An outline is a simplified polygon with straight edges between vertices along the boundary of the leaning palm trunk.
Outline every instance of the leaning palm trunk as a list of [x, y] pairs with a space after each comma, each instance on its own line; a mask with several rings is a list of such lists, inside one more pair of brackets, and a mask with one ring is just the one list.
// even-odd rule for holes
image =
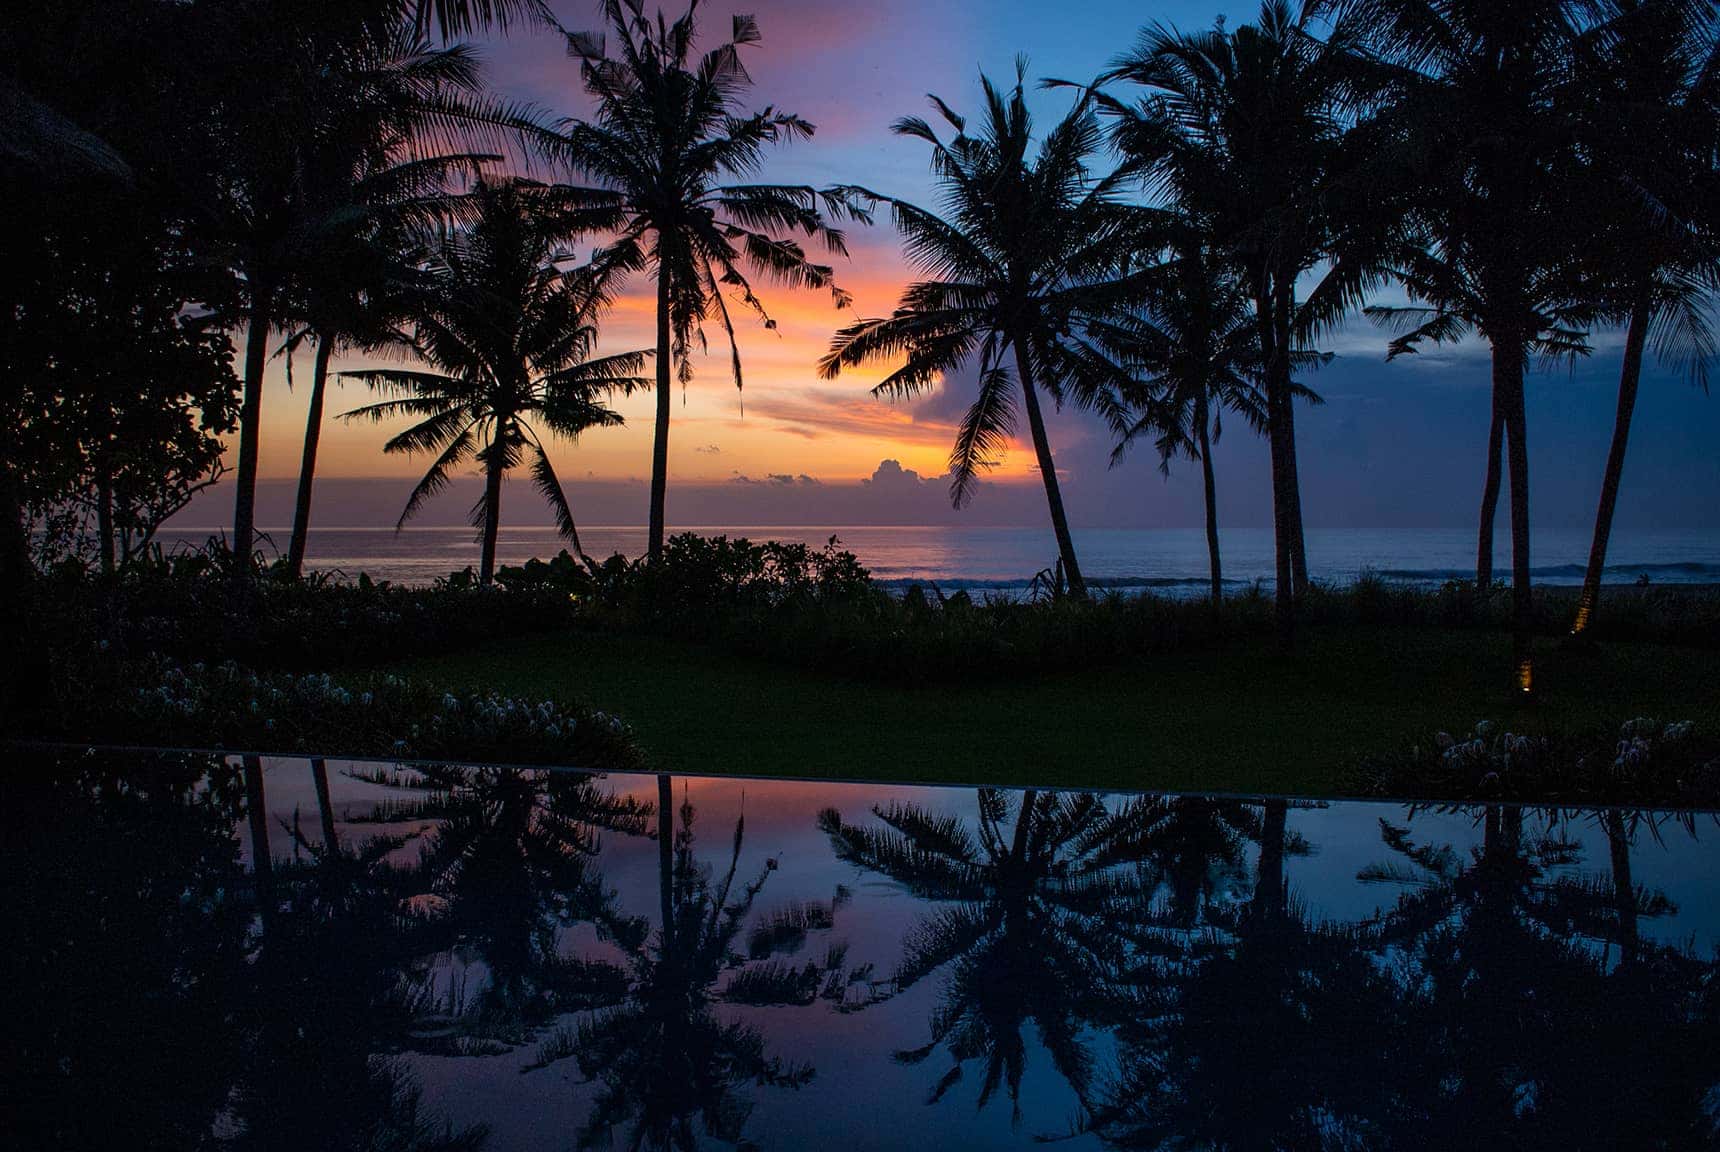
[[666, 479], [668, 460], [668, 441], [671, 407], [671, 350], [670, 285], [667, 271], [660, 256], [658, 280], [656, 362], [656, 417], [653, 445], [648, 541], [648, 559], [654, 562], [660, 560], [664, 544], [666, 517]]
[[1512, 538], [1513, 652], [1516, 688], [1522, 694], [1533, 692], [1533, 665], [1531, 628], [1532, 600], [1529, 527], [1528, 470], [1522, 341], [1513, 340], [1494, 347], [1495, 389], [1504, 423], [1510, 491], [1510, 507]]
[[1501, 485], [1501, 460], [1503, 452], [1503, 421], [1495, 388], [1492, 404], [1484, 488], [1480, 510], [1477, 552], [1476, 581], [1478, 589], [1485, 591], [1491, 587], [1496, 513]]
[[504, 422], [498, 420], [494, 439], [486, 452], [485, 469], [486, 474], [483, 510], [482, 539], [479, 579], [480, 586], [489, 586], [493, 580], [500, 514], [500, 500], [505, 456], [503, 445], [507, 430]]
[[315, 468], [323, 416], [326, 382], [333, 345], [332, 339], [319, 334], [295, 507], [295, 513], [287, 561], [289, 575], [296, 580], [301, 575], [306, 551]]
[[1070, 594], [1079, 600], [1087, 597], [1086, 585], [1081, 573], [1067, 521], [1054, 462], [1048, 440], [1033, 378], [1030, 359], [1018, 339], [1015, 343], [1015, 355], [1033, 442], [1046, 493], [1053, 526]]
[[1629, 320], [1613, 434], [1606, 464], [1590, 555], [1572, 631], [1573, 635], [1582, 635], [1590, 624], [1598, 600], [1635, 404], [1638, 392], [1646, 338], [1651, 316], [1651, 303], [1646, 295], [1633, 307]]
[[1198, 445], [1202, 463], [1204, 492], [1206, 538], [1209, 553], [1211, 601], [1215, 608], [1222, 606], [1222, 578], [1220, 549], [1217, 521], [1215, 479], [1210, 443], [1208, 401], [1204, 393], [1197, 400], [1196, 414]]
[[252, 296], [246, 347], [242, 403], [239, 425], [239, 451], [235, 479], [235, 500], [233, 552], [239, 563], [235, 571], [248, 575], [255, 542], [255, 491], [258, 467], [261, 397], [267, 350], [267, 339], [271, 323], [272, 292], [254, 279], [250, 285]]

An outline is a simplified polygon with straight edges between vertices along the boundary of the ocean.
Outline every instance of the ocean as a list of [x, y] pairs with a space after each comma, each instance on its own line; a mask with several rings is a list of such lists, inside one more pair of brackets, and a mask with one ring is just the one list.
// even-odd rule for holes
[[[1020, 591], [1055, 561], [1057, 550], [1049, 528], [753, 526], [691, 527], [700, 534], [803, 542], [819, 548], [833, 535], [889, 588], [932, 581], [944, 589]], [[1314, 580], [1349, 584], [1364, 573], [1426, 587], [1473, 575], [1475, 536], [1468, 530], [1314, 530], [1307, 535], [1308, 564]], [[422, 585], [479, 561], [473, 530], [461, 527], [313, 528], [308, 539], [307, 567], [354, 580], [361, 571], [379, 580]], [[1088, 529], [1075, 531], [1076, 548], [1089, 583], [1097, 587], [1175, 595], [1200, 595], [1208, 582], [1205, 534], [1197, 529]], [[1618, 583], [1720, 583], [1720, 536], [1689, 534], [1615, 536], [1606, 579]], [[1233, 590], [1274, 580], [1271, 530], [1235, 529], [1220, 533], [1225, 582]], [[1581, 583], [1589, 542], [1587, 533], [1537, 533], [1531, 541], [1535, 582], [1555, 585]], [[502, 565], [553, 556], [563, 545], [551, 527], [502, 527], [497, 554]], [[590, 556], [641, 555], [646, 544], [644, 527], [582, 527], [581, 540]], [[212, 532], [185, 530], [161, 537], [166, 550], [199, 547]], [[1509, 542], [1502, 536], [1495, 549], [1495, 572], [1509, 576]], [[268, 530], [264, 550], [286, 548], [287, 529]]]

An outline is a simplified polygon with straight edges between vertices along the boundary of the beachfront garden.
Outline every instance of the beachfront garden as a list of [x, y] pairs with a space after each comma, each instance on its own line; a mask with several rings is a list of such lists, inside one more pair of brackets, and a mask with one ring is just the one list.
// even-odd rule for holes
[[1512, 643], [1510, 603], [1460, 582], [1430, 592], [1368, 580], [1307, 598], [1295, 651], [1281, 649], [1271, 599], [1257, 590], [1222, 601], [1058, 595], [980, 599], [927, 586], [887, 593], [842, 549], [674, 536], [659, 563], [559, 559], [503, 569], [488, 589], [461, 572], [429, 588], [282, 579], [262, 571], [238, 582], [215, 555], [180, 558], [110, 584], [70, 578], [40, 584], [18, 659], [8, 730], [34, 738], [239, 750], [563, 764], [620, 770], [1160, 789], [1697, 804], [1720, 802], [1720, 594], [1694, 587], [1621, 590], [1599, 636], [1572, 643], [1567, 623], [1577, 590], [1543, 590], [1538, 596], [1543, 683], [1532, 701], [1502, 688], [1496, 671]]

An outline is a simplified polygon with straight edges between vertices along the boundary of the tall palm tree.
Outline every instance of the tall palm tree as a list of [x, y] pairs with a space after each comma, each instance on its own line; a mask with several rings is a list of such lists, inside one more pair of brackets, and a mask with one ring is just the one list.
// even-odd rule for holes
[[890, 317], [862, 320], [838, 331], [818, 370], [826, 380], [873, 360], [907, 358], [871, 390], [875, 396], [906, 400], [935, 387], [964, 365], [977, 364], [979, 393], [962, 422], [950, 458], [952, 501], [962, 506], [1015, 432], [1018, 404], [1025, 410], [1065, 577], [1072, 595], [1084, 598], [1086, 589], [1070, 532], [1040, 400], [1042, 390], [1060, 407], [1067, 401], [1121, 420], [1118, 391], [1129, 379], [1087, 330], [1093, 322], [1113, 314], [1127, 301], [1135, 276], [1125, 272], [1143, 241], [1146, 215], [1119, 199], [1121, 181], [1115, 174], [1095, 177], [1090, 166], [1103, 138], [1090, 102], [1083, 98], [1033, 148], [1033, 127], [1023, 94], [1026, 61], [1019, 61], [1015, 86], [1003, 91], [982, 75], [984, 114], [977, 131], [935, 95], [931, 103], [956, 134], [947, 144], [924, 118], [897, 120], [892, 131], [931, 144], [933, 173], [941, 194], [940, 213], [868, 191], [861, 194], [890, 205], [910, 263], [921, 280], [907, 287]]
[[[1129, 365], [1138, 382], [1127, 395], [1132, 411], [1112, 455], [1115, 463], [1138, 438], [1152, 437], [1159, 452], [1161, 470], [1168, 475], [1171, 460], [1181, 453], [1199, 461], [1202, 469], [1211, 599], [1215, 606], [1222, 604], [1222, 574], [1212, 447], [1222, 433], [1222, 413], [1228, 409], [1241, 415], [1255, 429], [1264, 431], [1269, 420], [1261, 378], [1260, 344], [1252, 304], [1236, 277], [1226, 269], [1211, 244], [1185, 231], [1169, 259], [1148, 284], [1146, 305], [1140, 312], [1099, 326], [1098, 335]], [[1293, 364], [1315, 364], [1331, 359], [1300, 351], [1293, 354]], [[1292, 385], [1297, 397], [1318, 403], [1320, 397], [1302, 385]]]
[[[431, 28], [445, 35], [547, 14], [539, 0], [370, 0], [351, 4], [322, 0], [259, 0], [255, 3], [216, 6], [205, 12], [205, 35], [192, 50], [204, 52], [193, 71], [201, 80], [208, 148], [219, 160], [208, 215], [243, 283], [236, 321], [247, 327], [235, 486], [233, 550], [248, 559], [253, 546], [263, 376], [270, 334], [289, 323], [295, 280], [316, 240], [325, 191], [310, 177], [327, 169], [325, 148], [350, 145], [353, 124], [371, 123], [379, 140], [431, 147], [534, 140], [543, 130], [531, 109], [477, 94], [475, 56], [461, 47], [432, 50], [424, 38]], [[397, 47], [412, 44], [404, 70]]]
[[638, 351], [593, 358], [598, 319], [617, 268], [607, 263], [589, 264], [572, 273], [562, 270], [569, 257], [559, 244], [578, 215], [559, 191], [523, 181], [478, 184], [472, 194], [473, 224], [444, 228], [423, 284], [407, 294], [417, 352], [432, 369], [378, 368], [342, 373], [393, 395], [344, 415], [347, 420], [415, 416], [421, 421], [385, 443], [385, 452], [438, 453], [406, 504], [399, 523], [412, 518], [426, 499], [447, 486], [452, 470], [469, 459], [482, 465], [486, 485], [471, 515], [481, 539], [480, 584], [492, 582], [503, 478], [529, 453], [534, 484], [551, 506], [559, 531], [577, 553], [580, 549], [573, 513], [533, 419], [553, 433], [573, 439], [588, 428], [619, 425], [623, 419], [602, 402], [615, 392], [628, 393], [646, 383], [637, 376], [649, 353]]
[[[703, 323], [714, 317], [728, 340], [734, 386], [742, 388], [741, 360], [728, 295], [772, 329], [775, 325], [753, 288], [748, 272], [788, 286], [830, 290], [837, 308], [846, 307], [850, 297], [836, 285], [832, 267], [814, 262], [792, 234], [821, 242], [829, 253], [846, 254], [843, 234], [825, 220], [866, 217], [842, 191], [751, 183], [769, 146], [812, 136], [813, 124], [772, 107], [745, 113], [739, 103], [751, 82], [739, 50], [762, 39], [751, 16], [735, 16], [730, 38], [693, 61], [698, 0], [672, 23], [646, 16], [641, 0], [604, 0], [605, 33], [567, 33], [568, 54], [580, 60], [583, 85], [596, 104], [592, 121], [570, 121], [561, 154], [617, 213], [612, 253], [649, 269], [656, 281], [656, 420], [653, 444], [648, 553], [656, 561], [663, 548], [672, 370], [684, 388], [693, 376], [690, 352], [705, 343]], [[611, 34], [618, 54], [607, 54]]]
[[[1314, 5], [1264, 0], [1256, 24], [1189, 33], [1160, 25], [1144, 30], [1135, 48], [1121, 57], [1098, 82], [1105, 87], [1128, 81], [1148, 91], [1132, 103], [1100, 89], [1098, 106], [1112, 117], [1113, 140], [1155, 194], [1204, 223], [1221, 243], [1252, 305], [1262, 368], [1273, 489], [1278, 623], [1282, 642], [1292, 642], [1294, 600], [1308, 588], [1294, 424], [1294, 356], [1311, 336], [1339, 320], [1373, 283], [1373, 265], [1345, 239], [1360, 219], [1346, 140], [1354, 104], [1367, 87], [1349, 20], [1335, 20], [1324, 39], [1313, 34]], [[1325, 266], [1320, 280], [1304, 298], [1296, 288], [1304, 275]]]
[[1598, 271], [1615, 302], [1608, 310], [1625, 324], [1625, 343], [1614, 429], [1605, 468], [1589, 558], [1572, 632], [1580, 636], [1590, 625], [1597, 604], [1645, 351], [1649, 347], [1706, 391], [1709, 363], [1720, 350], [1709, 303], [1720, 284], [1720, 227], [1710, 208], [1720, 196], [1715, 160], [1720, 143], [1720, 46], [1714, 6], [1679, 0], [1620, 0], [1618, 13], [1597, 36], [1586, 39], [1572, 87], [1592, 141], [1594, 205], [1602, 219], [1597, 239], [1603, 265]]
[[[1382, 114], [1401, 172], [1421, 190], [1407, 223], [1418, 242], [1393, 269], [1417, 308], [1371, 310], [1376, 317], [1405, 329], [1391, 344], [1391, 355], [1477, 331], [1491, 346], [1493, 415], [1506, 449], [1511, 498], [1515, 686], [1523, 695], [1533, 691], [1527, 434], [1524, 397], [1524, 373], [1533, 355], [1569, 356], [1586, 352], [1585, 329], [1593, 310], [1584, 301], [1573, 227], [1587, 182], [1578, 178], [1576, 121], [1557, 100], [1569, 75], [1590, 6], [1557, 0], [1355, 0], [1342, 6], [1362, 30], [1371, 51], [1395, 69], [1393, 98]], [[1490, 461], [1481, 519], [1487, 530], [1498, 489], [1496, 454]], [[1491, 533], [1481, 538], [1478, 583], [1490, 575]]]
[[331, 101], [327, 121], [314, 146], [306, 149], [302, 217], [284, 318], [296, 326], [285, 346], [290, 383], [293, 353], [301, 346], [313, 345], [313, 374], [292, 531], [286, 559], [288, 573], [297, 578], [303, 566], [329, 365], [336, 351], [399, 351], [405, 340], [388, 305], [422, 253], [424, 233], [451, 208], [450, 190], [458, 181], [478, 175], [486, 161], [501, 157], [464, 150], [475, 139], [491, 145], [503, 142], [479, 127], [496, 109], [483, 97], [479, 60], [467, 46], [432, 47], [413, 21], [403, 20], [391, 28], [358, 39], [351, 48], [353, 83], [338, 75], [330, 85], [346, 84], [347, 98]]

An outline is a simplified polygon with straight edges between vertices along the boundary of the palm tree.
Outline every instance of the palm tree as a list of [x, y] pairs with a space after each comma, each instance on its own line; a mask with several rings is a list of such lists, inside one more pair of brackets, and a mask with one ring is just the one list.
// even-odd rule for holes
[[[204, 57], [193, 71], [208, 88], [201, 94], [210, 152], [215, 156], [215, 187], [206, 214], [243, 283], [238, 310], [247, 329], [235, 480], [234, 553], [248, 561], [255, 539], [254, 515], [263, 379], [269, 334], [290, 320], [292, 294], [320, 228], [319, 203], [327, 193], [309, 177], [327, 171], [326, 147], [350, 147], [354, 125], [369, 124], [380, 142], [418, 146], [530, 140], [544, 132], [531, 109], [476, 94], [476, 59], [463, 47], [432, 51], [423, 36], [433, 27], [446, 35], [548, 14], [540, 0], [369, 0], [363, 4], [265, 2], [220, 6], [205, 13]], [[412, 44], [407, 61], [388, 52]]]
[[[1393, 269], [1416, 307], [1405, 309], [1370, 308], [1370, 314], [1403, 330], [1390, 347], [1397, 356], [1423, 342], [1452, 341], [1477, 331], [1491, 347], [1493, 420], [1506, 448], [1511, 497], [1515, 687], [1524, 695], [1533, 692], [1528, 476], [1524, 375], [1532, 355], [1566, 357], [1583, 353], [1585, 330], [1593, 310], [1585, 303], [1573, 228], [1588, 181], [1578, 179], [1575, 120], [1558, 105], [1584, 26], [1584, 7], [1565, 0], [1511, 0], [1433, 3], [1422, 0], [1359, 0], [1347, 5], [1373, 51], [1396, 70], [1393, 98], [1381, 115], [1401, 173], [1421, 190], [1406, 222], [1415, 242]], [[1496, 439], [1490, 435], [1489, 477], [1484, 493], [1477, 579], [1485, 583], [1491, 570], [1491, 507], [1498, 493]]]
[[[1253, 306], [1271, 456], [1276, 554], [1277, 613], [1281, 642], [1292, 642], [1294, 600], [1308, 589], [1294, 425], [1294, 356], [1313, 335], [1338, 321], [1374, 282], [1373, 268], [1364, 250], [1348, 243], [1347, 234], [1361, 222], [1345, 136], [1367, 75], [1358, 67], [1354, 32], [1348, 20], [1335, 21], [1323, 40], [1313, 34], [1314, 4], [1293, 9], [1288, 0], [1264, 0], [1256, 24], [1191, 34], [1156, 25], [1098, 81], [1103, 86], [1125, 81], [1145, 87], [1148, 94], [1131, 103], [1099, 90], [1099, 107], [1113, 118], [1112, 138], [1152, 191], [1220, 237], [1225, 255]], [[1306, 297], [1298, 298], [1298, 280], [1324, 264], [1327, 269]]]
[[1090, 102], [1082, 98], [1033, 149], [1033, 125], [1023, 95], [1025, 61], [1019, 61], [1015, 86], [1003, 91], [982, 75], [985, 115], [978, 132], [935, 95], [931, 102], [956, 134], [947, 144], [922, 117], [902, 118], [892, 131], [932, 145], [932, 169], [942, 197], [941, 214], [865, 190], [862, 195], [890, 205], [910, 263], [923, 279], [907, 287], [890, 317], [862, 320], [838, 331], [818, 370], [826, 380], [873, 360], [903, 357], [907, 361], [871, 389], [876, 396], [907, 400], [941, 384], [949, 374], [977, 361], [979, 393], [963, 420], [950, 456], [952, 502], [962, 507], [1015, 432], [1018, 400], [1026, 415], [1065, 577], [1072, 595], [1086, 596], [1039, 398], [1042, 390], [1060, 407], [1067, 401], [1121, 420], [1118, 391], [1129, 379], [1087, 330], [1126, 302], [1135, 277], [1124, 273], [1142, 243], [1147, 216], [1119, 199], [1119, 177], [1093, 177], [1089, 167], [1102, 139]]
[[461, 149], [495, 110], [483, 100], [478, 57], [464, 45], [433, 49], [411, 21], [402, 21], [381, 35], [366, 36], [355, 47], [351, 70], [363, 79], [344, 100], [334, 101], [316, 146], [305, 151], [304, 223], [294, 253], [293, 288], [286, 303], [287, 318], [298, 326], [284, 345], [290, 384], [293, 353], [304, 344], [314, 345], [313, 377], [291, 538], [286, 558], [287, 572], [295, 578], [302, 572], [329, 365], [336, 351], [396, 352], [407, 342], [388, 306], [421, 254], [424, 229], [448, 211], [451, 182], [479, 174], [490, 156]]
[[846, 254], [843, 234], [824, 219], [866, 218], [842, 191], [745, 182], [760, 169], [767, 146], [812, 136], [813, 124], [770, 106], [748, 114], [738, 104], [750, 82], [739, 51], [762, 38], [752, 16], [735, 16], [730, 39], [693, 61], [697, 0], [673, 23], [647, 17], [640, 0], [604, 0], [604, 20], [619, 52], [609, 57], [604, 33], [568, 33], [568, 52], [581, 61], [581, 81], [597, 105], [591, 122], [569, 121], [561, 150], [565, 160], [596, 185], [594, 199], [615, 209], [615, 238], [609, 251], [624, 262], [650, 268], [656, 280], [656, 420], [653, 446], [648, 551], [653, 562], [661, 556], [664, 534], [672, 368], [683, 387], [692, 380], [692, 346], [704, 346], [703, 323], [714, 317], [728, 340], [735, 387], [742, 388], [741, 360], [727, 293], [770, 328], [776, 327], [748, 278], [748, 271], [792, 287], [828, 289], [839, 309], [850, 299], [835, 283], [832, 267], [814, 262], [791, 234], [822, 242], [829, 253]]
[[[1133, 410], [1112, 455], [1115, 463], [1138, 438], [1152, 436], [1159, 452], [1161, 470], [1168, 475], [1171, 460], [1180, 453], [1199, 461], [1202, 466], [1206, 535], [1209, 554], [1211, 599], [1215, 607], [1222, 604], [1222, 577], [1212, 447], [1222, 433], [1222, 413], [1226, 408], [1243, 416], [1254, 429], [1265, 431], [1268, 413], [1261, 384], [1258, 332], [1250, 302], [1240, 283], [1223, 266], [1214, 246], [1184, 230], [1172, 256], [1149, 283], [1146, 307], [1138, 313], [1100, 326], [1099, 333], [1129, 365], [1139, 382], [1127, 395]], [[1323, 363], [1331, 358], [1298, 351], [1292, 355], [1295, 364]], [[1317, 403], [1320, 397], [1302, 385], [1292, 385], [1296, 396]]]
[[531, 453], [534, 484], [553, 509], [558, 530], [577, 553], [581, 551], [571, 508], [532, 418], [551, 432], [574, 440], [588, 428], [619, 425], [623, 419], [601, 402], [609, 395], [645, 385], [637, 376], [648, 353], [639, 351], [592, 358], [598, 314], [607, 303], [615, 265], [596, 262], [571, 273], [561, 267], [569, 259], [558, 243], [570, 229], [568, 203], [559, 191], [527, 182], [479, 183], [472, 194], [474, 221], [469, 227], [449, 226], [441, 234], [424, 284], [407, 294], [417, 352], [434, 370], [379, 368], [342, 373], [393, 395], [344, 415], [380, 421], [401, 414], [421, 421], [385, 443], [385, 452], [438, 453], [407, 501], [399, 522], [402, 526], [429, 498], [448, 484], [452, 469], [472, 458], [483, 466], [486, 486], [471, 516], [481, 538], [480, 584], [493, 579], [503, 477]]
[[1708, 304], [1720, 280], [1720, 250], [1711, 206], [1720, 195], [1714, 164], [1720, 103], [1720, 49], [1713, 6], [1674, 0], [1625, 0], [1602, 36], [1588, 38], [1572, 87], [1594, 143], [1594, 189], [1599, 189], [1601, 274], [1626, 334], [1614, 430], [1605, 467], [1591, 550], [1571, 633], [1581, 636], [1591, 623], [1598, 599], [1645, 350], [1649, 346], [1706, 391], [1709, 362], [1720, 349]]

